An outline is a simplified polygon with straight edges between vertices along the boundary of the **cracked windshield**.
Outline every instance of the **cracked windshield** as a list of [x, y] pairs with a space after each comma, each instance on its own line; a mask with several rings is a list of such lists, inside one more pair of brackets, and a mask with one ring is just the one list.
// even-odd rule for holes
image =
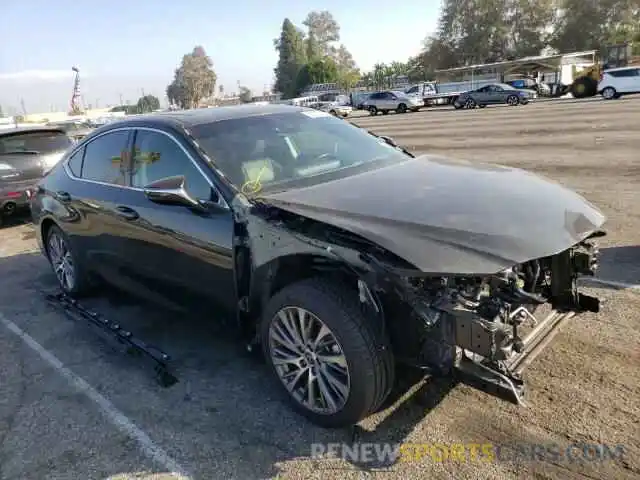
[[11, 0], [3, 2], [0, 70], [0, 480], [303, 479], [564, 479], [640, 480], [640, 155], [640, 0], [434, 0], [397, 5], [369, 0], [300, 2], [242, 0], [230, 5], [203, 0], [90, 2]]

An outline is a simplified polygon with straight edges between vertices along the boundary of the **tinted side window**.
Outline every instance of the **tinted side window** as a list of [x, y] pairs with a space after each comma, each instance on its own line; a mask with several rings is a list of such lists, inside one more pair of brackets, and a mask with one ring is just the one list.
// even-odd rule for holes
[[82, 169], [82, 178], [105, 183], [126, 186], [127, 159], [130, 153], [127, 150], [129, 131], [122, 130], [106, 134], [92, 141], [85, 146], [85, 154]]
[[608, 72], [611, 76], [619, 78], [620, 77], [633, 77], [637, 75], [638, 71], [634, 69], [627, 69], [629, 70], [624, 70], [614, 71]]
[[75, 177], [81, 177], [83, 156], [84, 152], [84, 148], [82, 148], [77, 151], [69, 158], [68, 163], [68, 167]]
[[212, 188], [203, 175], [176, 142], [168, 136], [158, 132], [143, 130], [138, 130], [135, 138], [132, 174], [132, 186], [141, 188], [155, 181], [168, 177], [179, 175], [185, 175], [185, 189], [195, 198], [201, 200], [212, 200]]

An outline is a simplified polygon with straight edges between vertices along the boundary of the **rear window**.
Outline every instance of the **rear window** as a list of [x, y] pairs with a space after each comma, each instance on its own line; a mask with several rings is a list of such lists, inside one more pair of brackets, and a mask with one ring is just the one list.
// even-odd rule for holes
[[38, 153], [47, 154], [66, 150], [73, 144], [72, 140], [64, 133], [51, 131], [53, 132], [28, 132], [0, 137], [0, 154], [7, 154], [15, 152], [33, 151]]

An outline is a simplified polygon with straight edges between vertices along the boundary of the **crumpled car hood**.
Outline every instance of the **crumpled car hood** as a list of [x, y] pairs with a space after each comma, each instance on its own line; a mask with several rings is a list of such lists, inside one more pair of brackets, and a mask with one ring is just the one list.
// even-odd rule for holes
[[284, 210], [341, 228], [374, 242], [414, 265], [423, 272], [457, 274], [490, 274], [526, 261], [559, 253], [584, 239], [603, 225], [605, 218], [601, 212], [578, 194], [555, 183], [520, 169], [450, 160], [427, 155], [389, 166], [309, 187], [261, 195], [269, 203]]

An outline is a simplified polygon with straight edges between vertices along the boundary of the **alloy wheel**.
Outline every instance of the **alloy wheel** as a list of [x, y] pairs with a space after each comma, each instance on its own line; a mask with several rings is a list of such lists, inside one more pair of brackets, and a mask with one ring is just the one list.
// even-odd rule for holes
[[65, 240], [59, 234], [54, 232], [49, 237], [47, 247], [48, 254], [55, 274], [62, 288], [67, 291], [73, 290], [76, 282], [74, 265], [72, 255]]
[[340, 411], [346, 403], [350, 392], [350, 377], [346, 357], [341, 346], [332, 331], [316, 316], [303, 308], [293, 307], [285, 307], [278, 312], [271, 321], [269, 332], [269, 353], [278, 377], [293, 398], [303, 407], [316, 413], [330, 415]]

